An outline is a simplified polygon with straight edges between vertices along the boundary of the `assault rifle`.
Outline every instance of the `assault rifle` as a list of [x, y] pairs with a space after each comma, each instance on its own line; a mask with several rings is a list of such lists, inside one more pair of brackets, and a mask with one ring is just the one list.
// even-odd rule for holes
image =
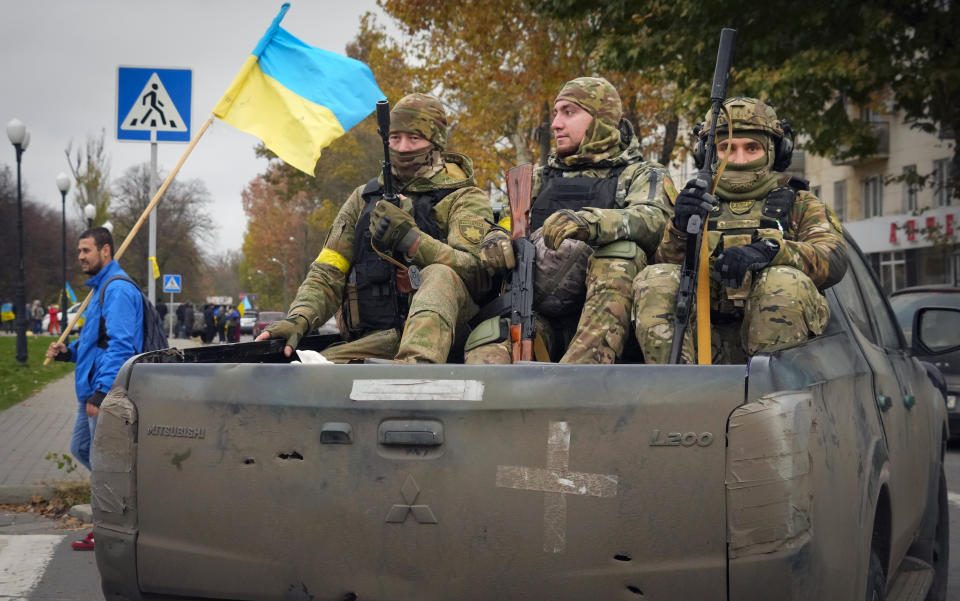
[[509, 276], [510, 322], [510, 333], [512, 344], [512, 362], [533, 360], [533, 343], [535, 336], [535, 319], [533, 309], [533, 288], [534, 266], [536, 250], [534, 245], [529, 239], [529, 211], [531, 207], [533, 166], [529, 162], [507, 170], [506, 177], [507, 190], [511, 215], [511, 235], [516, 264]]
[[[383, 175], [383, 199], [399, 207], [401, 206], [400, 200], [394, 190], [389, 142], [390, 122], [391, 124], [389, 100], [381, 100], [376, 102], [376, 109], [378, 129], [378, 133], [382, 139], [384, 156], [382, 175]], [[376, 253], [398, 267], [396, 278], [398, 289], [405, 294], [419, 289], [422, 282], [418, 268], [414, 265], [405, 266], [377, 248], [372, 239], [371, 244]]]
[[[680, 279], [680, 285], [676, 305], [674, 331], [669, 360], [671, 364], [679, 364], [683, 341], [696, 295], [697, 276], [700, 263], [700, 252], [703, 241], [704, 223], [700, 215], [692, 215], [689, 219], [687, 227], [686, 249]], [[735, 29], [722, 29], [711, 94], [712, 109], [711, 118], [705, 144], [704, 162], [696, 177], [708, 186], [708, 192], [713, 192], [713, 163], [716, 155], [715, 142], [718, 117], [726, 98], [729, 74], [736, 33]]]
[[390, 125], [390, 105], [388, 100], [382, 100], [376, 102], [376, 109], [378, 129], [378, 133], [382, 139], [384, 155], [383, 170], [384, 190], [383, 199], [396, 205], [399, 206], [399, 202], [394, 190], [392, 172], [392, 165], [390, 157], [389, 139]]

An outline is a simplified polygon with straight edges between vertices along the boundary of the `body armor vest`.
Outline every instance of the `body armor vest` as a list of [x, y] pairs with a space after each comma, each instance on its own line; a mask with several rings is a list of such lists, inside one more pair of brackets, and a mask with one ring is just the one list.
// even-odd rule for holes
[[716, 209], [709, 215], [709, 231], [719, 233], [723, 236], [752, 236], [754, 232], [760, 229], [775, 229], [782, 232], [784, 239], [791, 239], [795, 234], [791, 229], [790, 217], [794, 201], [799, 190], [809, 190], [809, 183], [801, 178], [792, 177], [786, 185], [773, 189], [762, 199], [735, 201], [721, 201]]
[[571, 177], [563, 177], [560, 170], [548, 167], [541, 172], [541, 188], [531, 209], [530, 220], [530, 232], [535, 231], [542, 226], [547, 217], [561, 209], [579, 210], [586, 207], [606, 209], [615, 208], [617, 185], [620, 174], [625, 170], [626, 164], [611, 169], [605, 178], [581, 176]]
[[[370, 215], [377, 203], [383, 196], [383, 186], [373, 178], [364, 188], [361, 196], [365, 203], [356, 226], [354, 242], [354, 262], [347, 279], [347, 292], [344, 296], [343, 308], [346, 324], [352, 336], [361, 336], [372, 331], [394, 328], [401, 328], [406, 318], [408, 307], [408, 295], [399, 292], [395, 279], [396, 267], [376, 254], [371, 246]], [[456, 189], [433, 190], [416, 196], [413, 200], [413, 216], [417, 226], [422, 232], [434, 238], [441, 239], [441, 232], [432, 212], [433, 207]]]

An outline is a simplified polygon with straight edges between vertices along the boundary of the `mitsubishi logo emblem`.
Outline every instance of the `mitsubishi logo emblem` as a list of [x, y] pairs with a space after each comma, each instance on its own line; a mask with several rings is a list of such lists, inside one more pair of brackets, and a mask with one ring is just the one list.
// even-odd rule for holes
[[412, 513], [415, 520], [420, 524], [436, 524], [438, 521], [428, 505], [415, 505], [420, 490], [412, 476], [408, 475], [400, 491], [403, 500], [406, 504], [394, 504], [389, 511], [385, 521], [388, 523], [404, 523], [408, 514]]

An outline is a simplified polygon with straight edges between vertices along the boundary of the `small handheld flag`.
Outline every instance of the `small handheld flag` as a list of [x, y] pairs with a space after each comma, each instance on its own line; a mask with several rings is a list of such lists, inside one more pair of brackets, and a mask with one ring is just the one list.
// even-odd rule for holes
[[65, 282], [65, 286], [68, 298], [71, 303], [77, 303], [77, 298], [72, 288], [69, 283], [70, 282]]
[[152, 271], [153, 279], [159, 279], [161, 274], [155, 255], [148, 258], [152, 267]]
[[362, 120], [374, 110], [376, 102], [385, 98], [368, 66], [359, 61], [305, 44], [279, 26], [290, 4], [285, 3], [265, 34], [246, 61], [213, 111], [214, 115], [235, 127], [260, 138], [268, 148], [293, 167], [312, 175], [323, 148]]

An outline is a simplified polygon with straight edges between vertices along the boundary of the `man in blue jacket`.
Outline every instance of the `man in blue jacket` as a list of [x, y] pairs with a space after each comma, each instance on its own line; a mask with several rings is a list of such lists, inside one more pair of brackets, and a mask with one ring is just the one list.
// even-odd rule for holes
[[[84, 312], [85, 324], [78, 339], [68, 346], [61, 343], [51, 343], [45, 355], [59, 361], [76, 361], [75, 385], [79, 406], [70, 449], [79, 462], [90, 470], [90, 451], [100, 405], [111, 388], [120, 368], [127, 359], [141, 351], [143, 346], [143, 316], [142, 293], [131, 283], [124, 280], [113, 281], [104, 291], [102, 307], [100, 301], [100, 288], [115, 276], [129, 277], [113, 258], [114, 243], [111, 233], [102, 226], [83, 231], [78, 242], [78, 259], [82, 270], [91, 277], [84, 284], [92, 289], [92, 300]], [[73, 543], [74, 549], [93, 549], [92, 532], [86, 540]]]

